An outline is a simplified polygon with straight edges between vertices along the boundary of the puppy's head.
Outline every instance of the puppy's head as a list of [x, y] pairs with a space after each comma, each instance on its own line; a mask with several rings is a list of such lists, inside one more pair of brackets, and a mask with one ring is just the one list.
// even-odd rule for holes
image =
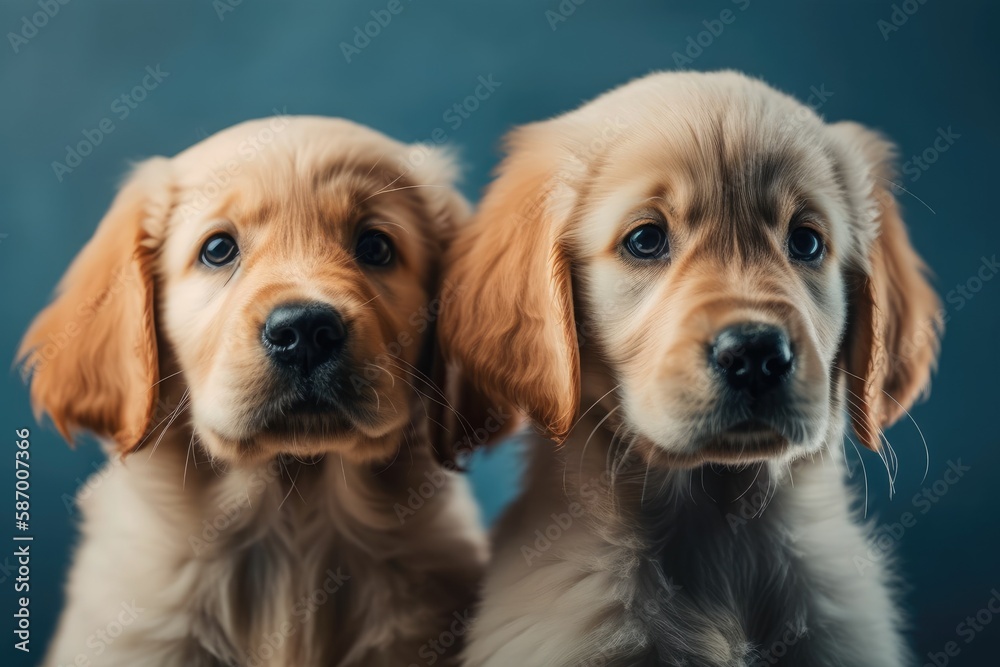
[[911, 247], [890, 190], [892, 148], [872, 132], [851, 124], [826, 125], [809, 109], [761, 83], [733, 73], [653, 75], [624, 86], [565, 116], [519, 129], [510, 138], [510, 152], [471, 227], [457, 245], [451, 281], [467, 288], [459, 307], [445, 311], [442, 328], [445, 344], [483, 387], [516, 402], [558, 441], [567, 435], [581, 409], [601, 401], [647, 456], [673, 466], [785, 459], [816, 450], [835, 430], [843, 407], [850, 412], [859, 438], [877, 448], [880, 430], [891, 424], [925, 387], [937, 349], [938, 301], [923, 276], [923, 264]]
[[32, 376], [31, 396], [38, 412], [47, 412], [65, 435], [83, 428], [116, 441], [124, 452], [133, 449], [176, 413], [156, 410], [158, 392], [167, 395], [211, 455], [226, 460], [251, 460], [283, 453], [311, 455], [334, 449], [361, 460], [385, 458], [398, 448], [406, 426], [425, 413], [415, 391], [434, 371], [432, 334], [443, 244], [467, 213], [467, 206], [452, 187], [453, 169], [445, 156], [425, 147], [407, 147], [363, 127], [338, 119], [277, 117], [231, 127], [171, 159], [157, 158], [143, 163], [124, 186], [98, 230], [64, 277], [55, 301], [39, 315], [25, 337], [19, 356]]

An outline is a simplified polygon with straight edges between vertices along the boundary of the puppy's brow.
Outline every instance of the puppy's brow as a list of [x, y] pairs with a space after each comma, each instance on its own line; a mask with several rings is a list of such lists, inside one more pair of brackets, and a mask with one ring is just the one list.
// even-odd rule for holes
[[668, 216], [672, 217], [677, 215], [677, 209], [671, 195], [669, 187], [664, 184], [658, 184], [649, 190], [649, 196], [641, 203], [656, 206], [665, 212]]
[[[797, 160], [789, 153], [777, 151], [762, 154], [751, 146], [737, 148], [738, 155], [719, 153], [715, 156], [718, 179], [717, 185], [703, 184], [694, 189], [695, 195], [688, 207], [687, 218], [692, 226], [717, 222], [762, 224], [771, 228], [779, 228], [787, 222], [785, 214], [789, 199], [800, 200], [800, 196], [794, 189]], [[689, 177], [693, 178], [704, 170], [693, 168], [689, 170]]]
[[328, 185], [333, 181], [343, 178], [350, 177], [355, 189], [359, 190], [366, 189], [374, 192], [384, 188], [388, 189], [390, 183], [394, 187], [408, 186], [413, 184], [406, 174], [383, 164], [381, 158], [374, 160], [354, 160], [333, 162], [317, 170], [313, 177], [312, 184], [314, 188], [321, 188]]
[[262, 225], [271, 220], [277, 215], [279, 207], [273, 202], [267, 201], [243, 208], [237, 210], [236, 217], [245, 224], [255, 226]]

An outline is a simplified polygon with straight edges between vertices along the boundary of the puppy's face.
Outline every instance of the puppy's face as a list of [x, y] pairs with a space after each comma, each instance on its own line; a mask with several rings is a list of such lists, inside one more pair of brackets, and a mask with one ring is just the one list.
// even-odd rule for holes
[[[566, 116], [521, 129], [512, 139], [512, 151], [459, 252], [496, 271], [508, 271], [503, 287], [457, 257], [452, 280], [472, 283], [466, 312], [445, 313], [444, 336], [481, 384], [516, 401], [558, 440], [568, 435], [577, 414], [600, 402], [612, 414], [606, 422], [650, 460], [672, 466], [788, 459], [815, 451], [839, 428], [841, 411], [847, 408], [864, 443], [877, 447], [880, 433], [925, 385], [936, 348], [937, 300], [921, 275], [922, 264], [910, 246], [885, 181], [892, 149], [873, 134], [855, 125], [828, 126], [806, 107], [758, 82], [733, 74], [656, 74], [612, 92]], [[491, 333], [475, 323], [500, 321], [510, 307], [525, 325], [520, 358], [532, 359], [536, 367], [518, 367], [516, 358], [505, 364], [478, 356], [475, 349], [491, 348]], [[523, 242], [498, 257], [488, 256], [506, 225], [516, 225]], [[511, 297], [489, 298], [488, 290], [512, 291]]]
[[[838, 180], [838, 168], [822, 123], [811, 117], [789, 126], [790, 110], [782, 103], [744, 110], [687, 98], [668, 114], [685, 125], [660, 117], [664, 129], [652, 135], [626, 131], [591, 170], [584, 193], [578, 197], [570, 250], [579, 278], [577, 319], [585, 323], [586, 341], [601, 348], [597, 355], [583, 354], [585, 376], [588, 360], [598, 356], [607, 364], [621, 400], [621, 419], [648, 451], [676, 465], [705, 461], [732, 462], [807, 452], [821, 445], [830, 426], [833, 369], [848, 315], [844, 278], [851, 258], [861, 256], [851, 203]], [[597, 400], [604, 391], [595, 395], [584, 386], [584, 402]], [[653, 116], [635, 122], [655, 123]]]
[[[345, 121], [313, 118], [279, 118], [243, 124], [221, 133], [155, 167], [157, 174], [140, 174], [131, 185], [142, 204], [131, 233], [141, 250], [135, 277], [125, 281], [121, 296], [98, 309], [98, 318], [108, 317], [134, 286], [148, 291], [156, 314], [126, 312], [123, 317], [151, 321], [133, 335], [152, 337], [164, 383], [159, 389], [173, 387], [195, 435], [211, 455], [224, 460], [251, 461], [284, 453], [309, 456], [333, 449], [359, 460], [384, 459], [396, 451], [419, 403], [414, 389], [431, 374], [429, 328], [434, 319], [428, 308], [438, 284], [443, 241], [465, 212], [465, 205], [450, 186], [449, 166], [423, 148], [413, 150], [420, 167], [408, 164], [409, 148]], [[60, 350], [51, 361], [35, 357], [35, 387], [74, 353]], [[157, 426], [137, 417], [126, 441]], [[64, 421], [101, 432], [103, 426], [70, 414]], [[64, 289], [75, 289], [87, 277], [69, 275]], [[147, 393], [151, 386], [121, 388], [130, 395]], [[93, 363], [85, 355], [76, 354], [76, 364]], [[122, 251], [118, 263], [128, 260], [131, 249]]]
[[[305, 455], [333, 445], [361, 455], [382, 456], [397, 446], [412, 407], [410, 377], [422, 364], [427, 323], [419, 314], [435, 293], [440, 234], [419, 184], [400, 170], [401, 149], [387, 141], [355, 151], [299, 143], [292, 152], [268, 149], [273, 155], [236, 174], [201, 211], [195, 196], [182, 195], [162, 250], [163, 328], [188, 383], [194, 425], [207, 447], [221, 457], [274, 451], [275, 447]], [[225, 168], [218, 151], [207, 145], [208, 160], [201, 147], [179, 157], [179, 162], [214, 170]]]

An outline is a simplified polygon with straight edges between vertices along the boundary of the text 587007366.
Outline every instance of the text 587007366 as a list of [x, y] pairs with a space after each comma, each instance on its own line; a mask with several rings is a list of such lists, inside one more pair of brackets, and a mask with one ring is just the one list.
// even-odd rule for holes
[[17, 575], [14, 580], [14, 591], [19, 594], [14, 615], [15, 623], [15, 649], [30, 653], [30, 614], [29, 610], [30, 596], [30, 543], [33, 539], [28, 533], [30, 517], [30, 439], [30, 431], [26, 428], [16, 430], [14, 466], [15, 486], [14, 500], [15, 506], [14, 526], [15, 530], [12, 540], [14, 544], [14, 555], [17, 565]]

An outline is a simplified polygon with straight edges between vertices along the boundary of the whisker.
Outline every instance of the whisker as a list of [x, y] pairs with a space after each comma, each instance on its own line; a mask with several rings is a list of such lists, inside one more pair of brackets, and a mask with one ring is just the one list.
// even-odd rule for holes
[[[284, 503], [285, 503], [295, 487], [295, 483], [297, 479], [300, 469], [297, 469], [296, 474], [294, 478], [289, 477], [291, 485], [279, 505], [277, 509], [280, 510]], [[283, 461], [279, 458], [279, 464], [286, 473], [288, 472], [287, 467]]]
[[[404, 190], [422, 188], [434, 188], [445, 189], [449, 186], [430, 184], [415, 184], [417, 185], [400, 186], [402, 187], [388, 189], [384, 188], [369, 196], [359, 202], [359, 205], [378, 195], [387, 194]], [[401, 178], [402, 174], [389, 184], [390, 186]]]
[[705, 488], [704, 477], [704, 473], [706, 466], [703, 465], [699, 467], [700, 473], [700, 482], [703, 493], [714, 503], [717, 501], [706, 491], [708, 490]]
[[357, 203], [355, 207], [359, 206], [370, 199], [380, 194], [393, 185], [406, 175], [405, 173], [401, 173], [387, 184], [373, 194]]
[[585, 416], [605, 398], [610, 394], [622, 386], [618, 384], [599, 398], [586, 410], [581, 414], [570, 428], [571, 433], [575, 428]]
[[616, 502], [617, 498], [613, 493], [615, 488], [618, 476], [620, 473], [622, 468], [628, 461], [628, 457], [632, 448], [638, 439], [633, 436], [624, 450], [624, 451], [620, 457], [615, 457], [619, 460], [613, 465], [610, 487], [613, 501]]
[[[421, 390], [404, 378], [397, 376], [393, 376], [406, 384], [417, 394], [431, 401], [448, 408], [454, 412], [461, 420], [461, 415], [452, 407], [438, 401]], [[435, 424], [441, 428], [443, 432], [446, 431], [445, 426], [430, 416], [426, 406], [421, 402], [424, 412], [425, 417], [431, 422]], [[466, 430], [466, 437], [468, 437], [468, 433]]]
[[381, 296], [381, 294], [376, 294], [375, 296], [359, 305], [359, 308], [366, 306]]
[[643, 482], [640, 499], [640, 508], [644, 506], [644, 500], [647, 482], [648, 482], [648, 477], [652, 460], [652, 456], [647, 456], [647, 465], [643, 477]]
[[[186, 488], [186, 478], [189, 461], [192, 457], [194, 447], [195, 435], [195, 431], [193, 428], [185, 458], [184, 472], [182, 478], [182, 490]], [[195, 465], [197, 468], [197, 461], [195, 461]]]
[[[397, 447], [395, 455], [392, 460], [387, 463], [382, 469], [374, 473], [375, 475], [379, 475], [383, 473], [389, 469], [394, 465], [397, 460], [402, 449], [401, 447]], [[408, 436], [406, 431], [404, 430], [403, 434], [403, 438], [404, 442], [408, 444]]]
[[739, 500], [743, 498], [746, 494], [755, 484], [764, 465], [764, 462], [759, 462], [757, 472], [755, 476], [751, 482], [748, 486], [738, 497], [734, 499], [734, 502]]
[[[884, 444], [885, 452], [879, 451], [878, 453], [887, 470], [890, 484], [890, 498], [895, 494], [895, 482], [897, 478], [899, 469], [899, 459], [891, 443], [882, 429], [876, 426], [877, 432], [880, 442]], [[851, 414], [860, 417], [864, 416], [859, 405], [852, 400], [851, 395], [867, 406], [867, 400], [846, 386], [846, 390], [850, 395], [845, 397], [850, 405], [846, 406]], [[925, 443], [925, 468], [924, 479], [928, 471], [926, 469], [929, 464], [929, 453]], [[837, 367], [840, 371], [846, 371]]]
[[[433, 380], [422, 371], [408, 362], [397, 357], [391, 357], [389, 362], [396, 362], [396, 369], [405, 372], [411, 372], [416, 374], [418, 379], [422, 380], [426, 384], [427, 388], [437, 393], [443, 401], [437, 400], [425, 393], [420, 391], [412, 384], [402, 378], [398, 378], [406, 383], [415, 391], [421, 395], [449, 410], [456, 418], [459, 426], [462, 428], [463, 434], [471, 443], [470, 428], [473, 436], [475, 433], [475, 426], [469, 422], [467, 418], [456, 409], [446, 395], [436, 384]], [[398, 365], [400, 363], [406, 364], [410, 370]]]
[[768, 504], [771, 491], [771, 484], [772, 482], [771, 475], [768, 475], [767, 480], [767, 486], [763, 498], [761, 502], [761, 506], [756, 510], [752, 517], [756, 518], [762, 516]]
[[172, 414], [171, 412], [170, 418], [166, 425], [160, 433], [151, 450], [147, 460], [151, 459], [157, 448], [176, 419], [191, 403], [189, 392], [187, 389]]
[[166, 416], [152, 428], [140, 442], [136, 444], [136, 449], [142, 446], [156, 431], [163, 423], [170, 419], [174, 412], [179, 409], [188, 393], [186, 389], [180, 401], [179, 400], [178, 405], [172, 412]]
[[387, 152], [383, 152], [379, 157], [373, 164], [367, 173], [366, 172], [366, 177], [371, 175], [371, 174], [385, 156]]
[[[883, 451], [882, 447], [876, 453], [882, 462], [886, 470], [889, 483], [889, 497], [892, 498], [895, 493], [895, 473], [890, 464], [888, 454]], [[889, 447], [888, 441], [883, 431], [879, 429], [879, 434], [880, 441], [886, 445], [886, 451]], [[851, 407], [860, 410], [860, 406], [858, 406], [852, 401], [850, 397], [845, 397], [850, 404], [849, 408]]]
[[612, 416], [617, 410], [621, 406], [616, 406], [609, 411], [602, 419], [598, 421], [588, 438], [585, 442], [584, 449], [583, 447], [585, 453], [586, 448], [590, 441], [604, 422]]
[[864, 517], [867, 518], [868, 504], [868, 489], [867, 470], [861, 453], [857, 446], [851, 438], [847, 436], [848, 439], [854, 448], [857, 454], [862, 467], [865, 486], [864, 509]]
[[[880, 390], [884, 394], [898, 406], [912, 423], [918, 432], [922, 442], [925, 452], [925, 469], [921, 484], [925, 481], [929, 472], [929, 447], [926, 439], [919, 425], [907, 409], [886, 391]], [[866, 379], [849, 372], [845, 369], [834, 366], [839, 370], [860, 380], [866, 381]]]
[[932, 214], [936, 215], [936, 213], [928, 204], [911, 192], [909, 191], [901, 185], [891, 180], [881, 177], [877, 177], [881, 180], [886, 182], [897, 188], [905, 193], [910, 195], [928, 209]]
[[184, 370], [181, 370], [162, 378], [151, 385], [150, 389], [155, 387], [166, 380], [167, 380], [181, 374]]

